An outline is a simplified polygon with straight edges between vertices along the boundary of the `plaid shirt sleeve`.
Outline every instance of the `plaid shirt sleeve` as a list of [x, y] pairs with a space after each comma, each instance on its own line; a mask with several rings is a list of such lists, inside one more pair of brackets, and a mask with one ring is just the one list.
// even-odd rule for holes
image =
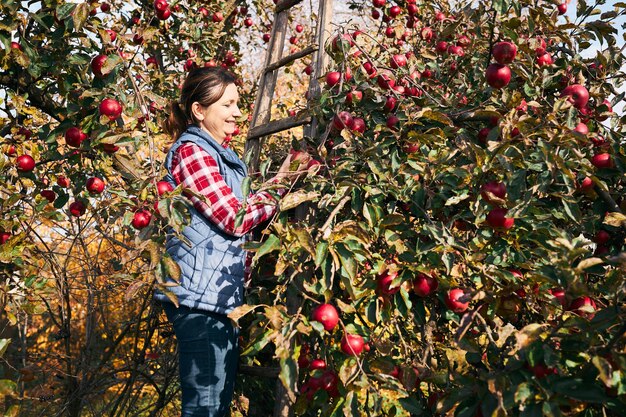
[[[245, 205], [239, 201], [225, 181], [214, 158], [196, 144], [188, 143], [179, 147], [172, 161], [172, 174], [177, 184], [182, 184], [186, 188], [206, 198], [202, 199], [190, 193], [185, 194], [199, 212], [226, 233], [235, 236], [244, 236], [255, 226], [271, 217], [277, 211], [277, 201], [269, 192], [260, 192], [250, 195], [246, 200]], [[235, 227], [236, 214], [242, 209], [246, 211], [240, 226]], [[286, 192], [283, 188], [276, 192], [281, 196]]]

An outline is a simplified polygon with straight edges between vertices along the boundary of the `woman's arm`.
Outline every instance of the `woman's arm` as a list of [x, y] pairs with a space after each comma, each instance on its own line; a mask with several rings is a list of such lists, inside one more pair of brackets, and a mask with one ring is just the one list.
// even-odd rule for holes
[[[204, 216], [226, 233], [235, 236], [242, 236], [246, 234], [255, 226], [271, 217], [277, 211], [277, 201], [269, 192], [259, 192], [247, 198], [243, 221], [239, 227], [235, 227], [236, 216], [243, 204], [236, 197], [221, 175], [216, 160], [200, 147], [191, 143], [186, 143], [179, 148], [172, 162], [172, 174], [177, 184], [182, 184], [184, 189], [188, 189], [205, 197], [206, 201], [195, 196], [191, 193], [186, 194], [196, 209]], [[282, 189], [277, 192], [281, 195], [286, 191]]]

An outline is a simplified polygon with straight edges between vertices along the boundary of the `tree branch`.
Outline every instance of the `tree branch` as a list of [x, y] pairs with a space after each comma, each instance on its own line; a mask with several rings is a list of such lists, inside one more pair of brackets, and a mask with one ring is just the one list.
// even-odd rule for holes
[[9, 71], [0, 72], [0, 85], [14, 91], [19, 94], [27, 93], [30, 104], [39, 109], [51, 117], [60, 122], [66, 119], [66, 110], [63, 106], [59, 106], [51, 97], [46, 95], [41, 89], [37, 87], [36, 83], [32, 76], [23, 70], [22, 71]]

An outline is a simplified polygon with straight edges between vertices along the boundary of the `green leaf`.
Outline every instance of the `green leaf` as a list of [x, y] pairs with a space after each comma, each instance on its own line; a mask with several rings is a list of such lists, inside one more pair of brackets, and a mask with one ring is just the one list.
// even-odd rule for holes
[[76, 31], [80, 31], [84, 25], [87, 20], [90, 10], [92, 6], [87, 2], [82, 2], [77, 5], [72, 16], [73, 16], [74, 27]]
[[349, 250], [342, 244], [336, 244], [335, 248], [344, 271], [346, 272], [348, 276], [352, 281], [356, 279], [357, 273], [357, 263], [354, 258], [353, 253]]
[[258, 250], [255, 256], [255, 260], [271, 252], [279, 250], [281, 246], [280, 240], [275, 234], [270, 234], [266, 240], [263, 244]]
[[524, 404], [528, 399], [532, 397], [534, 391], [530, 388], [532, 388], [530, 384], [526, 382], [520, 384], [515, 392], [514, 399], [516, 403], [520, 404]]
[[244, 199], [248, 197], [250, 193], [250, 190], [252, 178], [249, 176], [245, 178], [244, 179], [241, 186], [242, 192], [243, 197], [244, 195]]
[[0, 380], [0, 397], [9, 395], [14, 396], [12, 395], [17, 395], [17, 386], [16, 382], [7, 379], [4, 379]]
[[[118, 55], [108, 55], [102, 67], [101, 71], [104, 76], [105, 76], [112, 72], [115, 68], [117, 66], [123, 62], [121, 57]], [[117, 143], [115, 142], [107, 142], [110, 143]], [[103, 141], [102, 141], [102, 143], [108, 143]], [[120, 135], [118, 136], [123, 136], [124, 134]], [[248, 194], [243, 194], [246, 195]]]
[[299, 190], [299, 191], [285, 195], [279, 202], [280, 211], [285, 211], [297, 207], [305, 202], [312, 201], [317, 201], [319, 198], [319, 193], [314, 191], [308, 192], [303, 190]]
[[421, 402], [418, 401], [416, 397], [407, 397], [405, 398], [400, 398], [398, 401], [401, 407], [415, 416], [419, 416], [423, 414], [426, 410]]
[[60, 21], [64, 20], [71, 15], [72, 12], [76, 6], [76, 4], [70, 3], [63, 3], [57, 7], [56, 10], [56, 18]]
[[0, 359], [4, 355], [8, 347], [11, 342], [11, 339], [0, 339]]
[[592, 364], [598, 369], [599, 373], [599, 377], [604, 384], [608, 386], [612, 386], [612, 377], [611, 366], [609, 362], [604, 358], [599, 356], [592, 357]]
[[288, 396], [295, 402], [295, 393], [297, 378], [297, 363], [290, 355], [285, 358], [281, 358], [280, 363], [280, 371], [279, 378], [284, 387], [286, 388]]
[[317, 244], [315, 254], [315, 264], [318, 269], [328, 254], [328, 242], [322, 241]]
[[601, 403], [607, 399], [604, 389], [593, 381], [586, 381], [581, 378], [569, 377], [565, 377], [554, 381], [552, 387], [553, 391], [560, 393], [566, 396], [577, 400], [590, 402]]
[[165, 253], [162, 258], [161, 261], [163, 265], [164, 270], [168, 277], [175, 281], [180, 283], [181, 275], [181, 269], [178, 263], [172, 259], [169, 254]]
[[295, 228], [293, 232], [301, 246], [314, 258], [316, 256], [316, 252], [315, 252], [313, 239], [307, 230], [303, 228]]

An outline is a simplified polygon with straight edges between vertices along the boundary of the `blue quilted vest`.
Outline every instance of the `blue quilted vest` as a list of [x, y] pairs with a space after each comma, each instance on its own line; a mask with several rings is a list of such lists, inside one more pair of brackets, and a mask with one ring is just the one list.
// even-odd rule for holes
[[[244, 266], [245, 252], [241, 247], [246, 238], [227, 235], [190, 205], [191, 223], [184, 228], [182, 233], [191, 244], [189, 246], [173, 235], [169, 235], [166, 241], [166, 250], [179, 265], [182, 273], [180, 285], [168, 287], [177, 296], [179, 304], [187, 307], [210, 311], [222, 314], [226, 314], [243, 303]], [[189, 141], [199, 146], [214, 158], [225, 181], [239, 200], [243, 202], [242, 182], [247, 175], [247, 169], [245, 165], [233, 150], [225, 148], [219, 144], [207, 133], [196, 126], [190, 126], [171, 147], [165, 159], [165, 167], [168, 173], [164, 179], [177, 186], [171, 174], [172, 159], [179, 147]], [[163, 293], [157, 290], [154, 295], [158, 301], [171, 302]]]

